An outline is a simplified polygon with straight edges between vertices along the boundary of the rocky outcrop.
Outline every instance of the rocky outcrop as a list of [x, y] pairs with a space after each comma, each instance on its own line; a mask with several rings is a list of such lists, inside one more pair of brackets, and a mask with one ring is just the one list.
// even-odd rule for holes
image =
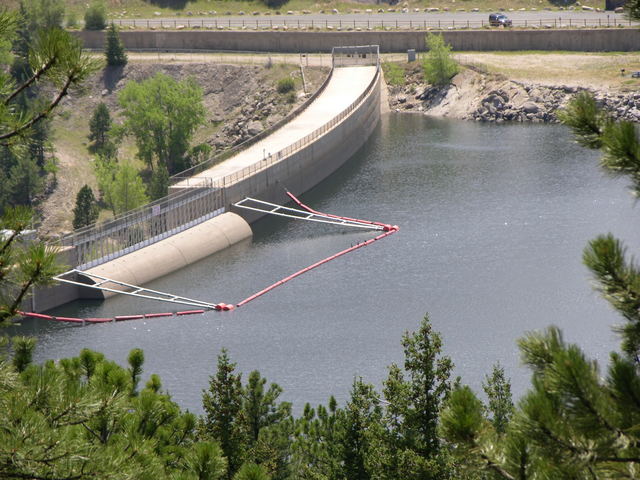
[[[440, 116], [487, 122], [501, 123], [507, 121], [519, 122], [550, 123], [558, 122], [556, 114], [557, 110], [564, 107], [574, 94], [583, 89], [569, 86], [548, 86], [520, 83], [497, 76], [466, 69], [454, 77], [451, 84], [444, 87], [410, 84], [391, 92], [390, 97], [390, 108], [397, 111], [411, 111]], [[640, 92], [607, 92], [590, 90], [600, 105], [606, 109], [614, 118], [640, 122]]]

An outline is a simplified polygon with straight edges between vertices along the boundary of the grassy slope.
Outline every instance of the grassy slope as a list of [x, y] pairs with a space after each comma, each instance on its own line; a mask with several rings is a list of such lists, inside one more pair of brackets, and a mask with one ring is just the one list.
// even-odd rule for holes
[[[561, 85], [587, 87], [600, 90], [640, 91], [640, 78], [631, 78], [631, 71], [640, 71], [640, 56], [636, 53], [605, 53], [526, 51], [528, 52], [473, 52], [455, 53], [454, 57], [461, 65], [467, 65], [488, 73], [499, 74], [516, 81], [546, 85]], [[405, 54], [384, 54], [383, 59], [383, 66], [388, 83], [403, 84], [402, 72], [408, 68]], [[621, 69], [625, 69], [625, 74], [621, 76]]]
[[[269, 9], [261, 0], [172, 0], [104, 0], [108, 8], [110, 18], [154, 18], [154, 12], [161, 12], [161, 17], [183, 16], [191, 12], [194, 17], [210, 14], [215, 11], [219, 15], [242, 12], [249, 14], [255, 12], [277, 14], [279, 9], [284, 15], [288, 11], [301, 12], [305, 10], [316, 13], [322, 11], [330, 12], [335, 8], [344, 14], [356, 9], [362, 11], [370, 7], [375, 12], [379, 8], [389, 8], [388, 4], [363, 3], [354, 1], [332, 0], [317, 1], [313, 0], [290, 0], [278, 9]], [[448, 8], [452, 11], [459, 9], [470, 10], [477, 7], [482, 11], [492, 11], [500, 9], [539, 9], [550, 8], [554, 10], [566, 3], [562, 0], [401, 0], [396, 7], [406, 5], [411, 8], [437, 7], [441, 9]], [[73, 12], [79, 20], [83, 17], [88, 0], [65, 0], [67, 12]], [[581, 3], [597, 8], [604, 8], [605, 0], [586, 0]], [[180, 6], [180, 8], [164, 8], [159, 5], [169, 3]], [[18, 0], [5, 0], [10, 7], [18, 5]], [[568, 0], [566, 4], [572, 4], [574, 0]]]

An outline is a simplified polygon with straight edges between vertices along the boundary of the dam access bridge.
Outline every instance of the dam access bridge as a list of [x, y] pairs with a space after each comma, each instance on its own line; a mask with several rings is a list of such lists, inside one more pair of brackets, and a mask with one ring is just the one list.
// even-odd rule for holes
[[[59, 240], [64, 260], [72, 269], [57, 278], [62, 284], [35, 292], [30, 307], [33, 312], [40, 312], [80, 298], [105, 298], [119, 292], [153, 292], [140, 286], [202, 259], [252, 235], [249, 224], [267, 212], [254, 209], [241, 210], [232, 206], [250, 197], [276, 204], [284, 204], [291, 200], [284, 189], [299, 195], [316, 185], [347, 161], [366, 141], [380, 119], [380, 62], [378, 46], [334, 47], [332, 54], [332, 70], [322, 86], [292, 114], [255, 137], [223, 154], [202, 163], [172, 178], [168, 196], [109, 221], [82, 229]], [[155, 299], [164, 300], [153, 293]]]

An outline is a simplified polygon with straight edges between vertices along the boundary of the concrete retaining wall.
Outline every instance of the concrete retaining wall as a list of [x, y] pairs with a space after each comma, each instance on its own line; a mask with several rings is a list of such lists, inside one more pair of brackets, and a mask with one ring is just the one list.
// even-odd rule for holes
[[[119, 34], [128, 49], [171, 50], [209, 50], [275, 52], [330, 52], [332, 47], [355, 45], [380, 45], [380, 52], [403, 52], [408, 49], [425, 50], [425, 31], [302, 32], [284, 31], [123, 31]], [[566, 30], [508, 30], [448, 31], [442, 32], [446, 42], [451, 44], [454, 51], [548, 50], [588, 51], [640, 51], [640, 29], [620, 29]], [[75, 33], [83, 40], [86, 48], [101, 49], [104, 45], [104, 32], [83, 31]]]

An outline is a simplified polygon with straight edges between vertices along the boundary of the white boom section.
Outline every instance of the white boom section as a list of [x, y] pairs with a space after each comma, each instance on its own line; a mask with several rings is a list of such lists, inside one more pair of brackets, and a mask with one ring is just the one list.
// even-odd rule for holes
[[[382, 230], [385, 227], [355, 220], [348, 220], [317, 213], [311, 213], [307, 211], [279, 205], [248, 197], [232, 205], [237, 207], [264, 213], [274, 215], [295, 219], [351, 227], [373, 230]], [[254, 206], [247, 205], [246, 203], [254, 204]]]
[[[210, 303], [145, 288], [129, 284], [128, 283], [110, 279], [96, 274], [88, 273], [77, 269], [73, 269], [52, 278], [59, 282], [105, 291], [148, 299], [209, 309], [215, 309], [215, 304]], [[64, 277], [72, 274], [79, 274], [97, 281], [95, 284], [88, 284], [69, 279]], [[111, 284], [131, 289], [131, 291], [120, 290], [105, 286], [105, 284]]]

